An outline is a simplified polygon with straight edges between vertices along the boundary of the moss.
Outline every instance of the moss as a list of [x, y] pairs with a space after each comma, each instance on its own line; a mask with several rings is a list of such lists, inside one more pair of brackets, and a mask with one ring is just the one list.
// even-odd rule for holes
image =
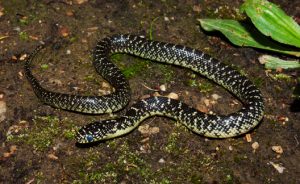
[[26, 33], [28, 32], [22, 31], [19, 33], [19, 38], [24, 41], [27, 41], [29, 38], [28, 34]]
[[113, 61], [117, 64], [121, 71], [127, 79], [133, 78], [134, 77], [139, 74], [147, 68], [148, 68], [148, 65], [149, 61], [147, 60], [142, 59], [138, 57], [134, 57], [131, 62], [125, 61], [124, 62], [126, 56], [123, 54], [113, 54], [115, 55], [111, 56], [112, 61]]
[[[33, 145], [33, 147], [35, 150], [42, 151], [50, 147], [53, 142], [54, 137], [58, 135], [59, 133], [60, 128], [59, 127], [59, 120], [57, 117], [53, 116], [48, 116], [44, 117], [38, 117], [38, 118], [34, 120], [35, 125], [36, 125], [35, 129], [31, 131], [28, 135], [28, 140], [27, 138], [26, 143]], [[45, 127], [39, 128], [37, 124], [39, 124], [42, 123], [48, 125]]]
[[16, 135], [9, 135], [7, 141], [11, 142], [20, 143], [24, 143], [30, 145], [32, 145], [35, 150], [38, 151], [43, 151], [49, 148], [52, 144], [55, 137], [59, 135], [61, 131], [59, 123], [60, 123], [59, 119], [57, 117], [53, 116], [38, 116], [33, 119], [33, 124], [34, 122], [33, 128], [29, 129], [30, 128], [26, 128], [23, 133]]
[[164, 150], [169, 153], [173, 153], [178, 152], [177, 141], [179, 137], [180, 133], [174, 132], [169, 135], [167, 145], [166, 145]]
[[199, 91], [205, 93], [209, 92], [213, 90], [213, 84], [211, 82], [207, 81], [202, 81], [204, 82], [200, 82], [198, 85], [198, 89], [201, 90]]
[[190, 179], [190, 182], [194, 184], [201, 184], [203, 180], [203, 177], [197, 173], [196, 173], [192, 174], [192, 175]]
[[255, 78], [254, 78], [253, 82], [255, 85], [256, 86], [259, 88], [261, 87], [264, 82], [264, 79], [259, 77]]
[[268, 75], [275, 80], [280, 80], [284, 81], [288, 83], [292, 81], [292, 80], [291, 76], [288, 75], [283, 73], [279, 73], [279, 74], [272, 75]]
[[75, 139], [76, 132], [74, 127], [74, 130], [73, 128], [71, 129], [67, 129], [63, 131], [63, 135], [66, 139], [70, 139], [71, 140]]
[[41, 64], [41, 67], [40, 65], [41, 69], [46, 70], [50, 67], [49, 66], [48, 64]]

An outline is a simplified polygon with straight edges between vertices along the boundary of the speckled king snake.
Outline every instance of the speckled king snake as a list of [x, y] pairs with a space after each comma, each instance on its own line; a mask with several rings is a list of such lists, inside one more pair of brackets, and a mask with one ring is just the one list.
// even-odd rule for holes
[[25, 73], [32, 86], [35, 93], [39, 99], [45, 103], [58, 108], [92, 114], [114, 112], [122, 109], [130, 101], [130, 90], [129, 85], [123, 74], [114, 64], [109, 61], [109, 57], [115, 53], [125, 53], [156, 61], [177, 65], [190, 69], [212, 80], [225, 88], [239, 98], [243, 103], [243, 107], [238, 111], [228, 115], [212, 115], [203, 113], [179, 101], [164, 97], [152, 97], [141, 100], [132, 105], [124, 115], [115, 119], [103, 120], [91, 123], [84, 126], [77, 132], [76, 138], [78, 143], [87, 143], [114, 138], [128, 133], [138, 126], [143, 120], [149, 117], [157, 115], [166, 116], [174, 119], [182, 123], [189, 129], [198, 134], [209, 137], [220, 138], [234, 137], [245, 133], [252, 129], [259, 123], [263, 116], [264, 112], [264, 105], [261, 93], [254, 85], [251, 81], [237, 71], [202, 52], [194, 49], [179, 45], [174, 44], [148, 40], [140, 36], [128, 35], [116, 35], [105, 38], [98, 42], [93, 54], [93, 63], [97, 72], [115, 88], [114, 92], [110, 94], [102, 96], [78, 96], [54, 92], [44, 89], [30, 71], [30, 63], [40, 48], [38, 48], [30, 55], [25, 63]]

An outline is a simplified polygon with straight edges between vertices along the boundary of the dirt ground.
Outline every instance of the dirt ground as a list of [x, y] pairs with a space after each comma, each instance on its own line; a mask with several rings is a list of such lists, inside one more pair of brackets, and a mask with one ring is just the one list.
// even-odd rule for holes
[[[190, 0], [159, 0], [155, 1], [129, 0], [124, 1], [110, 0], [41, 0], [0, 0], [0, 156], [0, 183], [123, 183], [215, 183], [300, 183], [300, 123], [299, 102], [293, 100], [293, 90], [296, 85], [297, 71], [266, 71], [256, 58], [266, 51], [247, 48], [239, 48], [232, 45], [220, 34], [204, 32], [199, 26], [197, 18], [239, 18], [238, 10], [242, 0], [206, 0], [202, 1]], [[204, 51], [230, 65], [234, 65], [236, 69], [251, 79], [261, 90], [265, 99], [266, 111], [262, 123], [247, 135], [228, 139], [209, 139], [192, 133], [179, 123], [165, 117], [154, 117], [144, 121], [140, 127], [126, 136], [88, 147], [78, 146], [74, 138], [75, 131], [82, 126], [94, 120], [112, 118], [108, 115], [96, 116], [76, 113], [53, 108], [39, 101], [25, 77], [23, 69], [24, 61], [28, 53], [32, 52], [41, 41], [52, 40], [52, 44], [40, 53], [34, 61], [34, 74], [45, 88], [53, 91], [85, 95], [90, 94], [101, 95], [113, 90], [94, 70], [91, 64], [91, 52], [99, 39], [118, 33], [128, 33], [152, 37], [156, 40], [186, 45]], [[238, 110], [241, 106], [238, 100], [221, 87], [194, 73], [185, 69], [153, 62], [130, 56], [118, 54], [111, 58], [120, 67], [130, 82], [132, 93], [131, 104], [139, 99], [158, 92], [162, 95], [167, 95], [172, 92], [178, 94], [180, 100], [203, 111], [225, 114]], [[291, 1], [277, 0], [272, 2], [278, 4], [290, 15], [300, 20], [300, 1]], [[124, 113], [125, 109], [115, 115]]]

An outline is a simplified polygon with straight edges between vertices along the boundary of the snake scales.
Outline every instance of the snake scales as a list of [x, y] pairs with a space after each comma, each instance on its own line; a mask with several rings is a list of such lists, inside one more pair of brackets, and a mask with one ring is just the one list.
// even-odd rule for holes
[[211, 115], [200, 112], [193, 108], [179, 101], [163, 97], [152, 97], [141, 100], [132, 105], [124, 115], [118, 118], [94, 122], [83, 126], [78, 132], [76, 138], [79, 143], [87, 143], [114, 138], [125, 134], [131, 131], [139, 125], [145, 119], [157, 115], [167, 116], [181, 122], [189, 129], [198, 134], [209, 137], [224, 138], [237, 136], [247, 132], [255, 127], [263, 117], [264, 111], [263, 99], [260, 91], [255, 87], [251, 81], [237, 71], [202, 52], [194, 49], [179, 45], [155, 41], [150, 41], [140, 36], [126, 35], [117, 35], [105, 38], [98, 43], [93, 54], [93, 63], [96, 71], [116, 89], [112, 94], [101, 96], [78, 96], [54, 92], [44, 89], [30, 71], [30, 63], [38, 51], [42, 46], [37, 48], [30, 56], [25, 63], [25, 73], [32, 86], [35, 93], [39, 99], [45, 103], [58, 108], [92, 114], [113, 112], [121, 109], [130, 101], [130, 89], [127, 81], [121, 72], [114, 64], [109, 61], [109, 57], [115, 53], [125, 53], [156, 61], [177, 65], [190, 69], [212, 80], [222, 86], [235, 95], [243, 102], [244, 106], [237, 112], [227, 115]]

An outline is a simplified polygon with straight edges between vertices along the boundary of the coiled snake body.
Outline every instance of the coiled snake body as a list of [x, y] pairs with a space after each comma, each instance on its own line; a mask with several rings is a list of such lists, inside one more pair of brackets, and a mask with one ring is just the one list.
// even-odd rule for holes
[[247, 132], [252, 129], [259, 123], [263, 116], [264, 110], [263, 98], [259, 90], [255, 87], [251, 81], [237, 71], [200, 51], [183, 46], [174, 44], [154, 41], [150, 41], [140, 36], [126, 35], [117, 35], [105, 38], [98, 43], [94, 51], [94, 55], [93, 63], [96, 70], [105, 79], [117, 89], [113, 93], [103, 96], [78, 96], [58, 93], [46, 90], [41, 86], [32, 74], [30, 70], [30, 63], [37, 50], [29, 57], [25, 64], [25, 73], [33, 88], [37, 96], [44, 102], [55, 107], [75, 111], [87, 113], [107, 113], [117, 111], [121, 109], [127, 104], [130, 99], [130, 91], [128, 82], [118, 68], [108, 60], [111, 54], [118, 53], [125, 53], [156, 61], [177, 65], [190, 69], [203, 75], [224, 87], [235, 95], [243, 102], [244, 106], [237, 112], [227, 115], [211, 115], [203, 113], [179, 101], [163, 97], [152, 97], [141, 100], [132, 105], [124, 115], [116, 119], [106, 120], [91, 123], [84, 126], [78, 131], [76, 138], [79, 143], [88, 143], [96, 141], [109, 139], [123, 135], [131, 131], [141, 123], [146, 118], [157, 115], [167, 116], [181, 122], [188, 128], [194, 132], [209, 137], [224, 138], [237, 136]]

